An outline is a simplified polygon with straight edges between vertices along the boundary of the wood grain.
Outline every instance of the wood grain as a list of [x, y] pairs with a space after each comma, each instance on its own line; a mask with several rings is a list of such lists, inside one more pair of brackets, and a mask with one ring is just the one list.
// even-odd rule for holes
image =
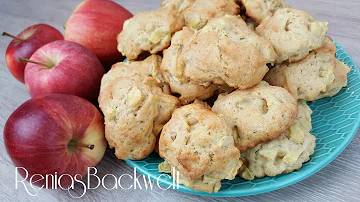
[[[360, 138], [358, 134], [341, 155], [328, 166], [314, 175], [294, 185], [270, 193], [253, 196], [237, 198], [207, 198], [186, 194], [171, 190], [163, 191], [156, 187], [153, 191], [140, 190], [116, 190], [110, 191], [103, 189], [89, 190], [81, 201], [159, 201], [163, 200], [172, 201], [359, 201], [360, 197], [360, 148]], [[285, 1], [293, 7], [305, 10], [315, 16], [315, 18], [330, 23], [329, 35], [339, 42], [349, 53], [354, 59], [356, 63], [360, 64], [360, 19], [358, 13], [360, 9], [360, 2], [356, 0], [304, 0], [300, 1], [292, 0]], [[81, 0], [1, 0], [0, 5], [0, 31], [5, 31], [16, 34], [23, 30], [24, 28], [36, 23], [45, 23], [50, 24], [61, 30], [64, 23]], [[15, 170], [4, 148], [3, 138], [0, 138], [0, 170], [1, 174], [0, 189], [0, 201], [69, 201], [73, 200], [66, 191], [58, 190], [40, 190], [37, 197], [30, 197], [21, 186], [15, 191]], [[0, 92], [0, 127], [2, 132], [7, 118], [17, 107], [30, 98], [24, 85], [16, 81], [11, 75], [7, 69], [4, 57], [6, 48], [11, 39], [1, 36], [0, 41]], [[119, 175], [125, 173], [133, 173], [132, 169], [124, 162], [116, 159], [110, 149], [101, 163], [97, 166], [100, 176], [110, 172]], [[162, 0], [116, 0], [122, 5], [133, 13], [157, 9]], [[82, 190], [76, 189], [78, 195]], [[124, 184], [131, 182], [124, 180]], [[106, 184], [112, 183], [109, 179]]]

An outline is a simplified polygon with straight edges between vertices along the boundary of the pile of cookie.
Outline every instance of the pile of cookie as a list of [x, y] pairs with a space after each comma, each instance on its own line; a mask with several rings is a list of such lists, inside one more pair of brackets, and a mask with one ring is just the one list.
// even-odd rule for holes
[[[305, 102], [333, 96], [347, 85], [347, 73], [351, 69], [335, 58], [336, 48], [331, 38], [325, 35], [328, 29], [327, 23], [314, 20], [309, 13], [291, 8], [281, 0], [176, 0], [165, 0], [158, 10], [139, 13], [124, 23], [123, 31], [118, 35], [118, 49], [129, 61], [115, 64], [102, 80], [99, 103], [105, 117], [106, 138], [111, 148], [115, 148], [115, 155], [120, 159], [142, 160], [156, 150], [165, 161], [158, 166], [161, 172], [170, 172], [172, 167], [180, 173], [179, 182], [192, 189], [208, 192], [217, 192], [220, 188], [222, 179], [234, 179], [237, 174], [246, 180], [288, 173], [301, 168], [302, 164], [308, 161], [315, 148], [315, 138], [311, 133], [311, 110]], [[141, 60], [147, 52], [148, 57]]]

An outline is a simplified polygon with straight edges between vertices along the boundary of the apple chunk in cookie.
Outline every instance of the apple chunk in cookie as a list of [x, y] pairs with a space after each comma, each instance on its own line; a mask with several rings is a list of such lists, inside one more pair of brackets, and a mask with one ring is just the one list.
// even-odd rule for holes
[[347, 86], [348, 82], [347, 75], [350, 71], [352, 69], [349, 67], [341, 61], [337, 59], [336, 60], [336, 64], [334, 70], [334, 75], [335, 77], [333, 82], [329, 85], [328, 85], [325, 93], [320, 93], [320, 96], [319, 94], [318, 98], [331, 97], [335, 95], [340, 92], [341, 89]]
[[126, 159], [139, 160], [145, 158], [154, 150], [157, 136], [160, 132], [164, 124], [170, 119], [172, 112], [179, 104], [178, 99], [170, 95], [163, 93], [158, 82], [153, 77], [148, 77], [141, 81], [130, 78], [117, 77], [109, 83], [107, 87], [101, 90], [99, 98], [99, 105], [105, 116], [105, 136], [111, 148], [115, 148], [115, 155], [120, 159]]
[[119, 52], [121, 52], [123, 56], [126, 56], [128, 60], [132, 60], [136, 59], [142, 52], [147, 51], [153, 54], [162, 51], [170, 45], [172, 34], [181, 29], [184, 25], [184, 20], [182, 16], [177, 11], [172, 8], [161, 8], [157, 10], [150, 12], [140, 12], [130, 19], [125, 21], [122, 32], [117, 36], [118, 44], [118, 48]]
[[241, 152], [254, 147], [260, 143], [267, 142], [276, 138], [286, 130], [288, 129], [295, 119], [297, 114], [297, 103], [293, 96], [284, 89], [276, 86], [271, 86], [263, 80], [261, 83], [252, 88], [245, 90], [238, 90], [226, 95], [219, 95], [219, 96], [212, 109], [215, 113], [223, 115], [227, 123], [233, 130], [233, 134], [236, 146]]
[[[239, 150], [235, 147], [231, 129], [221, 117], [212, 112], [210, 108], [201, 103], [196, 102], [192, 104], [181, 107], [174, 112], [171, 119], [164, 127], [161, 134], [159, 142], [159, 155], [164, 158], [166, 162], [180, 172], [179, 179], [179, 183], [183, 184], [191, 189], [208, 192], [216, 192], [221, 188], [221, 179], [234, 179], [237, 173], [237, 169], [241, 166], [240, 154]], [[162, 167], [165, 164], [160, 164], [160, 169], [163, 170]]]
[[189, 42], [183, 49], [183, 67], [179, 67], [184, 70], [184, 76], [189, 79], [194, 83], [205, 86], [210, 86], [211, 84], [222, 85], [226, 84], [231, 87], [245, 89], [253, 86], [260, 82], [268, 71], [267, 63], [273, 63], [276, 58], [275, 51], [270, 43], [250, 30], [240, 16], [234, 16], [226, 15], [222, 17], [210, 20], [208, 24], [194, 35]]

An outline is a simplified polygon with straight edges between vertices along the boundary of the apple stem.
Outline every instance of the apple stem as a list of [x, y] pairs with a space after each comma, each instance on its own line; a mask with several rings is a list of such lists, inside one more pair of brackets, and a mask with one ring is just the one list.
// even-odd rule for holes
[[44, 66], [50, 69], [53, 67], [49, 65], [44, 63], [38, 62], [24, 58], [19, 58], [17, 59], [21, 62], [27, 62], [40, 65]]
[[91, 144], [92, 145], [88, 144], [79, 143], [71, 141], [68, 143], [68, 146], [82, 147], [87, 148], [91, 150], [93, 150], [95, 146]]
[[13, 35], [6, 32], [3, 32], [2, 35], [5, 36], [12, 37], [10, 38], [16, 39], [21, 41], [24, 39], [21, 39]]
[[89, 149], [92, 150], [94, 149], [94, 145], [78, 144], [76, 145], [79, 147], [84, 147]]

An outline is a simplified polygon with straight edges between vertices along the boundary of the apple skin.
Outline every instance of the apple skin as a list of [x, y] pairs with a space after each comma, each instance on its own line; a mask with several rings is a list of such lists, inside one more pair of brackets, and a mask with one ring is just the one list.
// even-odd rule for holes
[[96, 56], [89, 50], [81, 45], [71, 41], [59, 40], [50, 43], [40, 48], [31, 56], [30, 60], [43, 63], [52, 66], [50, 69], [41, 65], [30, 63], [28, 62], [25, 68], [25, 82], [32, 97], [40, 96], [48, 94], [69, 94], [78, 96], [86, 99], [94, 103], [96, 102], [100, 88], [101, 79], [105, 71], [102, 65]]
[[[16, 167], [23, 167], [27, 170], [29, 175], [27, 181], [33, 174], [40, 174], [45, 177], [47, 173], [54, 175], [56, 171], [58, 176], [65, 174], [76, 175], [74, 174], [86, 175], [88, 167], [93, 167], [98, 164], [104, 155], [107, 145], [104, 135], [104, 121], [102, 116], [95, 106], [83, 98], [71, 95], [53, 94], [31, 99], [23, 104], [11, 114], [6, 123], [4, 131], [4, 141], [6, 149]], [[80, 143], [95, 145], [92, 150], [85, 147], [73, 147], [70, 151], [67, 146], [72, 139]], [[71, 184], [70, 177], [64, 176], [61, 180], [61, 186], [64, 188]], [[38, 186], [46, 185], [45, 179], [34, 184]], [[48, 183], [48, 187], [51, 187], [52, 183], [51, 179]], [[25, 171], [20, 173], [25, 179]], [[37, 180], [36, 176], [33, 181]]]
[[16, 37], [22, 40], [13, 39], [8, 46], [5, 54], [6, 58], [6, 62], [9, 69], [13, 76], [18, 80], [23, 83], [25, 82], [24, 77], [24, 70], [26, 64], [18, 61], [18, 58], [30, 58], [33, 53], [38, 49], [44, 45], [57, 40], [63, 40], [64, 38], [62, 34], [58, 30], [51, 26], [44, 24], [37, 24], [27, 28]]
[[81, 3], [74, 11], [68, 20], [65, 27], [65, 39], [79, 43], [86, 47], [96, 54], [105, 67], [108, 68], [117, 62], [121, 62], [124, 58], [121, 53], [117, 49], [117, 36], [122, 30], [124, 21], [134, 16], [127, 10], [118, 4], [110, 0], [88, 0]]

